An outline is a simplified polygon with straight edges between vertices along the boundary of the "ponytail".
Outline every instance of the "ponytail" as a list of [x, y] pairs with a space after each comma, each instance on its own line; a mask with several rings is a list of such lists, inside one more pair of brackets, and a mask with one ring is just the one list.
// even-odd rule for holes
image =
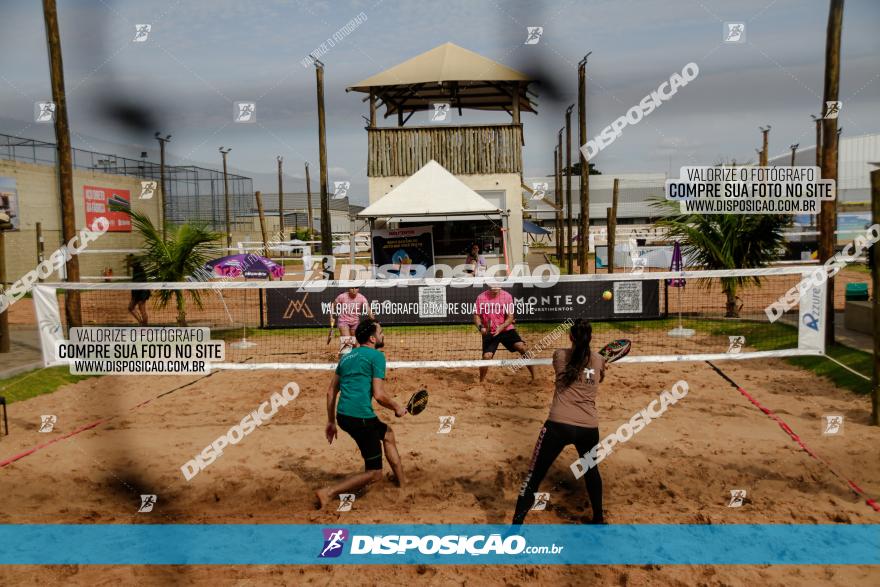
[[588, 366], [591, 354], [590, 345], [592, 334], [592, 327], [589, 321], [580, 318], [575, 320], [571, 327], [570, 331], [572, 342], [572, 351], [569, 361], [562, 374], [563, 383], [567, 386], [571, 385], [581, 377], [583, 370]]

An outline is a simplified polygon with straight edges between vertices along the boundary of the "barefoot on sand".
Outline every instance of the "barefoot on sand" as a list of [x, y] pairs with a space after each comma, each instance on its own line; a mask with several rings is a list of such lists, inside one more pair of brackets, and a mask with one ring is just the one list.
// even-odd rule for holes
[[324, 489], [320, 489], [315, 491], [315, 509], [320, 510], [324, 508], [330, 500], [331, 498]]

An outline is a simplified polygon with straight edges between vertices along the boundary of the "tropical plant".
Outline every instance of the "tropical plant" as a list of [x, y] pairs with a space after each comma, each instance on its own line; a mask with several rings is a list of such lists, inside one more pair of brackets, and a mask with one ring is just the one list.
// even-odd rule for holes
[[295, 239], [297, 239], [305, 241], [312, 240], [312, 236], [308, 228], [300, 228], [296, 229], [293, 235]]
[[[207, 262], [218, 255], [220, 251], [212, 244], [223, 236], [198, 223], [187, 223], [167, 226], [164, 237], [147, 215], [124, 208], [110, 208], [130, 214], [133, 225], [142, 236], [144, 253], [136, 257], [142, 264], [149, 280], [159, 282], [185, 282], [188, 277], [199, 274]], [[186, 327], [186, 299], [184, 293], [186, 291], [198, 308], [203, 308], [201, 290], [164, 290], [155, 290], [157, 307], [164, 308], [174, 298], [177, 311], [177, 325]]]
[[[776, 215], [704, 214], [680, 214], [680, 202], [657, 200], [652, 205], [670, 214], [657, 221], [655, 225], [666, 229], [669, 237], [681, 243], [683, 256], [691, 259], [700, 267], [707, 270], [741, 269], [765, 267], [778, 258], [780, 250], [785, 248], [786, 242], [783, 230], [791, 224], [791, 216]], [[742, 303], [738, 304], [737, 290], [750, 283], [760, 285], [759, 276], [721, 278], [721, 288], [726, 297], [725, 317], [738, 317]], [[707, 279], [704, 284], [711, 285]]]

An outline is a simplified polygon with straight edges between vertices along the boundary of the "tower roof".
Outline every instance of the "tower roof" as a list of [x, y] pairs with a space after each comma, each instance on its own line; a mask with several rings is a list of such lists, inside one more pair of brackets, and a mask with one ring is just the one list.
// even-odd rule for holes
[[446, 43], [363, 80], [348, 88], [347, 91], [368, 92], [373, 91], [386, 107], [386, 117], [401, 110], [405, 112], [433, 109], [432, 103], [447, 102], [454, 108], [465, 108], [485, 110], [511, 110], [514, 94], [519, 96], [520, 110], [524, 112], [535, 112], [535, 105], [527, 94], [528, 84], [533, 81], [525, 74], [451, 43]]

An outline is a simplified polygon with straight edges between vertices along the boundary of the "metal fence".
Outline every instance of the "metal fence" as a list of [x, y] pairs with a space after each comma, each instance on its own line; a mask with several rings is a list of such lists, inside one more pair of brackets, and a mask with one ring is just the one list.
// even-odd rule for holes
[[[167, 222], [201, 221], [214, 230], [225, 232], [225, 213], [224, 180], [222, 171], [193, 166], [165, 165], [165, 214]], [[109, 174], [130, 176], [159, 181], [160, 177], [160, 165], [145, 158], [137, 159], [73, 148], [73, 166], [77, 169], [84, 169]], [[57, 165], [57, 149], [54, 143], [8, 135], [0, 133], [0, 159], [39, 164]], [[233, 231], [250, 229], [251, 220], [244, 215], [255, 208], [253, 182], [251, 178], [229, 172], [228, 177], [229, 188], [230, 214]]]

